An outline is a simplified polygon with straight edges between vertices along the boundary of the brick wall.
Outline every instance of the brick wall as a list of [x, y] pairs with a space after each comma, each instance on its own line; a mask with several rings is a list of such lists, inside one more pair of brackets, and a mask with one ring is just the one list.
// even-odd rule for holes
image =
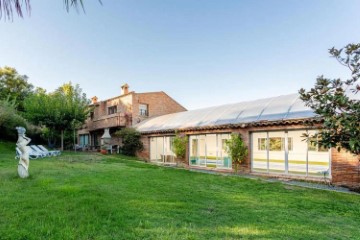
[[[135, 93], [134, 96], [132, 106], [133, 106], [133, 110], [132, 114], [133, 118], [133, 125], [141, 121], [150, 117], [160, 116], [162, 115], [179, 112], [185, 111], [187, 110], [164, 92], [150, 92], [148, 93]], [[139, 104], [144, 104], [148, 105], [148, 116], [143, 116], [139, 115]]]
[[150, 157], [150, 144], [149, 137], [144, 135], [141, 138], [141, 142], [143, 143], [143, 147], [144, 147], [143, 151], [139, 152], [136, 153], [136, 156], [146, 161], [149, 161]]
[[331, 160], [332, 182], [333, 184], [343, 186], [347, 186], [353, 188], [360, 188], [360, 167], [359, 156], [354, 156], [348, 152], [342, 151], [338, 152], [338, 151], [332, 148], [331, 154], [332, 162]]

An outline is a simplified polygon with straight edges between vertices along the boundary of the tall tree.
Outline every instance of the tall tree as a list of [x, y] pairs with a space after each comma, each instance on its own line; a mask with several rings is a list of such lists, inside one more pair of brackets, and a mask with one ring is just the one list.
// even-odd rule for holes
[[307, 91], [304, 88], [299, 91], [301, 98], [307, 106], [311, 107], [323, 120], [323, 130], [318, 134], [317, 139], [320, 139], [317, 144], [328, 148], [335, 147], [339, 150], [342, 148], [347, 150], [359, 157], [360, 151], [360, 101], [356, 94], [360, 91], [360, 87], [358, 82], [360, 77], [360, 43], [357, 44], [349, 44], [343, 48], [337, 49], [333, 47], [329, 51], [330, 55], [336, 59], [341, 64], [349, 69], [351, 73], [351, 77], [347, 80], [335, 79], [329, 79], [322, 76], [318, 77], [314, 87]]
[[43, 89], [38, 89], [33, 95], [26, 99], [25, 103], [26, 117], [34, 123], [45, 126], [51, 131], [60, 132], [61, 134], [61, 149], [63, 150], [64, 143], [63, 142], [64, 130], [72, 130], [77, 125], [84, 122], [86, 120], [89, 110], [88, 106], [90, 102], [86, 97], [86, 94], [82, 93], [82, 89], [77, 85], [74, 86], [70, 83], [65, 83], [55, 91], [51, 93], [46, 93]]
[[33, 85], [27, 82], [28, 78], [26, 75], [20, 75], [15, 68], [5, 66], [4, 68], [0, 68], [0, 99], [4, 100], [7, 99], [14, 102], [16, 106], [19, 111], [24, 111], [23, 105], [23, 101], [28, 95], [32, 93], [33, 89]]
[[16, 105], [14, 101], [11, 101], [7, 99], [3, 100], [0, 100], [0, 139], [16, 139], [17, 134], [15, 130], [15, 126], [20, 126], [27, 127], [28, 125], [26, 121], [18, 112], [15, 108]]
[[[5, 19], [12, 20], [14, 12], [20, 17], [23, 17], [25, 10], [29, 15], [31, 11], [31, 7], [30, 0], [0, 0], [0, 20], [3, 16], [4, 18]], [[63, 0], [64, 5], [66, 10], [69, 12], [70, 8], [75, 8], [77, 11], [80, 7], [85, 12], [84, 7], [83, 0]], [[102, 3], [101, 0], [97, 0], [101, 3]]]

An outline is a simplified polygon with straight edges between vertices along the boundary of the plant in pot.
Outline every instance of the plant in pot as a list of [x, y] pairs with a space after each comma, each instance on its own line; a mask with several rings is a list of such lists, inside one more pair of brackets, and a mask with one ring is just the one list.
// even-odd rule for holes
[[102, 145], [100, 151], [100, 153], [105, 154], [107, 154], [107, 146], [106, 145]]
[[233, 160], [234, 168], [235, 172], [237, 173], [240, 164], [244, 163], [245, 160], [248, 154], [248, 148], [244, 142], [241, 135], [236, 133], [232, 133], [230, 138], [225, 141], [226, 146], [226, 150], [231, 158], [232, 162]]

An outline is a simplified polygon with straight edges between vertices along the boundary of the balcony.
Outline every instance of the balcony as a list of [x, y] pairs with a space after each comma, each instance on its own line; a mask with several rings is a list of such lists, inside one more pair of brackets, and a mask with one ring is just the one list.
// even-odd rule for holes
[[87, 120], [86, 125], [88, 129], [88, 131], [92, 131], [94, 130], [107, 128], [116, 127], [124, 127], [131, 124], [131, 115], [124, 113], [113, 113], [115, 114], [106, 115], [95, 118], [91, 120]]

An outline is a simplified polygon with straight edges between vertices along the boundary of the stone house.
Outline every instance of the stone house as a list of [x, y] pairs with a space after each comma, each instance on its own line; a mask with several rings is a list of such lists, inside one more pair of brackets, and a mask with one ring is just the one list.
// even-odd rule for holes
[[82, 146], [88, 146], [92, 149], [99, 149], [101, 144], [101, 137], [110, 137], [110, 145], [119, 145], [119, 139], [114, 137], [113, 133], [122, 128], [130, 127], [147, 119], [150, 118], [167, 114], [185, 111], [187, 110], [163, 91], [155, 92], [137, 93], [133, 91], [129, 91], [129, 84], [124, 84], [121, 88], [121, 95], [108, 99], [99, 102], [96, 96], [92, 98], [92, 102], [90, 106], [91, 110], [90, 115], [83, 126], [77, 131], [78, 139], [78, 143]]
[[325, 149], [311, 143], [304, 134], [311, 135], [321, 130], [321, 121], [310, 108], [306, 107], [297, 93], [276, 97], [225, 105], [190, 111], [169, 114], [149, 119], [136, 125], [137, 130], [142, 133], [142, 141], [145, 147], [144, 151], [138, 153], [139, 157], [158, 164], [179, 164], [172, 150], [172, 142], [176, 132], [188, 137], [187, 151], [186, 158], [182, 163], [186, 168], [223, 172], [233, 172], [233, 164], [225, 149], [225, 141], [230, 138], [230, 133], [240, 133], [248, 146], [249, 154], [240, 170], [249, 174], [283, 178], [333, 182], [331, 183], [356, 188], [360, 187], [360, 167], [358, 157], [345, 152], [338, 152], [334, 149]]

